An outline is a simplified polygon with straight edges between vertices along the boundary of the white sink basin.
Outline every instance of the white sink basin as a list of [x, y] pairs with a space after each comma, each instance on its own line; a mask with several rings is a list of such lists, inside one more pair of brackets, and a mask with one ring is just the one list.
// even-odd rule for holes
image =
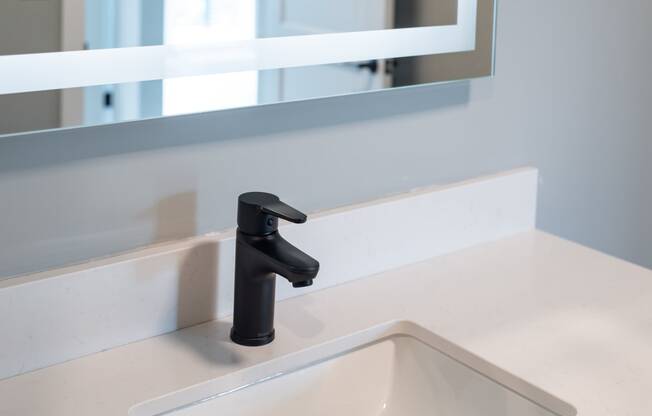
[[411, 323], [401, 322], [374, 329], [271, 362], [263, 365], [134, 407], [129, 414], [133, 416], [152, 416], [156, 415], [191, 416], [239, 415], [246, 416], [338, 415], [373, 416], [378, 415], [429, 416], [573, 416], [577, 413], [571, 406], [491, 365]]

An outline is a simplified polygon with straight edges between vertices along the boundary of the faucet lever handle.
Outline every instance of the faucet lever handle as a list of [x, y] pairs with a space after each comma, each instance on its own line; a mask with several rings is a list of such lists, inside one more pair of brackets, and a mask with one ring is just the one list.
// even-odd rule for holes
[[261, 212], [295, 223], [305, 223], [308, 217], [303, 213], [290, 206], [279, 200], [276, 202], [272, 203], [261, 206]]
[[276, 231], [278, 227], [278, 218], [280, 218], [295, 223], [304, 223], [307, 219], [306, 215], [281, 201], [278, 196], [272, 194], [259, 192], [251, 192], [240, 195], [238, 209], [238, 226], [240, 230], [246, 234], [253, 235], [267, 235]]

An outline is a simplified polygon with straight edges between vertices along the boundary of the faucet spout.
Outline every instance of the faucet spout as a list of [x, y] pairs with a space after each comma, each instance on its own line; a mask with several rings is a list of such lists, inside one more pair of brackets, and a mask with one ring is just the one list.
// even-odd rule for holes
[[[294, 285], [310, 282], [315, 278], [319, 270], [319, 262], [294, 246], [286, 240], [277, 232], [269, 235], [260, 237], [240, 235], [240, 241], [258, 252], [255, 256], [260, 256], [259, 261], [269, 268], [269, 271], [278, 274], [285, 278]], [[297, 287], [302, 287], [309, 286], [309, 284]]]
[[319, 262], [294, 246], [282, 237], [277, 230], [278, 223], [277, 216], [298, 223], [307, 221], [305, 215], [284, 204], [275, 195], [260, 193], [250, 193], [239, 196], [238, 227], [236, 242], [235, 283], [233, 326], [231, 333], [231, 339], [238, 344], [250, 346], [264, 345], [273, 341], [275, 332], [273, 323], [275, 298], [276, 274], [280, 275], [286, 279], [296, 288], [309, 287], [319, 271]]

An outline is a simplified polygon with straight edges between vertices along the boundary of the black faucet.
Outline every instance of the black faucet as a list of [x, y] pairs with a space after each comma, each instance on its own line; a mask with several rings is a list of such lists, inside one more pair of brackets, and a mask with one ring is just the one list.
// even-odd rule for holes
[[238, 200], [237, 229], [235, 261], [235, 288], [233, 325], [230, 338], [237, 344], [248, 346], [260, 346], [272, 342], [274, 338], [274, 315], [276, 274], [283, 276], [296, 288], [306, 287], [311, 285], [319, 270], [319, 262], [301, 251], [285, 240], [278, 232], [278, 217], [297, 224], [306, 222], [307, 216], [284, 203], [276, 196], [268, 193], [253, 192], [240, 195]]

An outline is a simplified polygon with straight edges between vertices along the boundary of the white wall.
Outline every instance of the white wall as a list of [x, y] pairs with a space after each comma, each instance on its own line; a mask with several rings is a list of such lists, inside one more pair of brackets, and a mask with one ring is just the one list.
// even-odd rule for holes
[[652, 170], [649, 161], [652, 157], [652, 81], [652, 56], [649, 45], [652, 34], [652, 3], [648, 0], [501, 0], [499, 10], [497, 76], [491, 80], [265, 107], [0, 139], [0, 275], [19, 273], [124, 250], [149, 243], [234, 226], [236, 194], [253, 189], [269, 190], [307, 211], [355, 202], [428, 184], [445, 182], [524, 165], [533, 165], [541, 168], [540, 228], [637, 262], [652, 267]]

